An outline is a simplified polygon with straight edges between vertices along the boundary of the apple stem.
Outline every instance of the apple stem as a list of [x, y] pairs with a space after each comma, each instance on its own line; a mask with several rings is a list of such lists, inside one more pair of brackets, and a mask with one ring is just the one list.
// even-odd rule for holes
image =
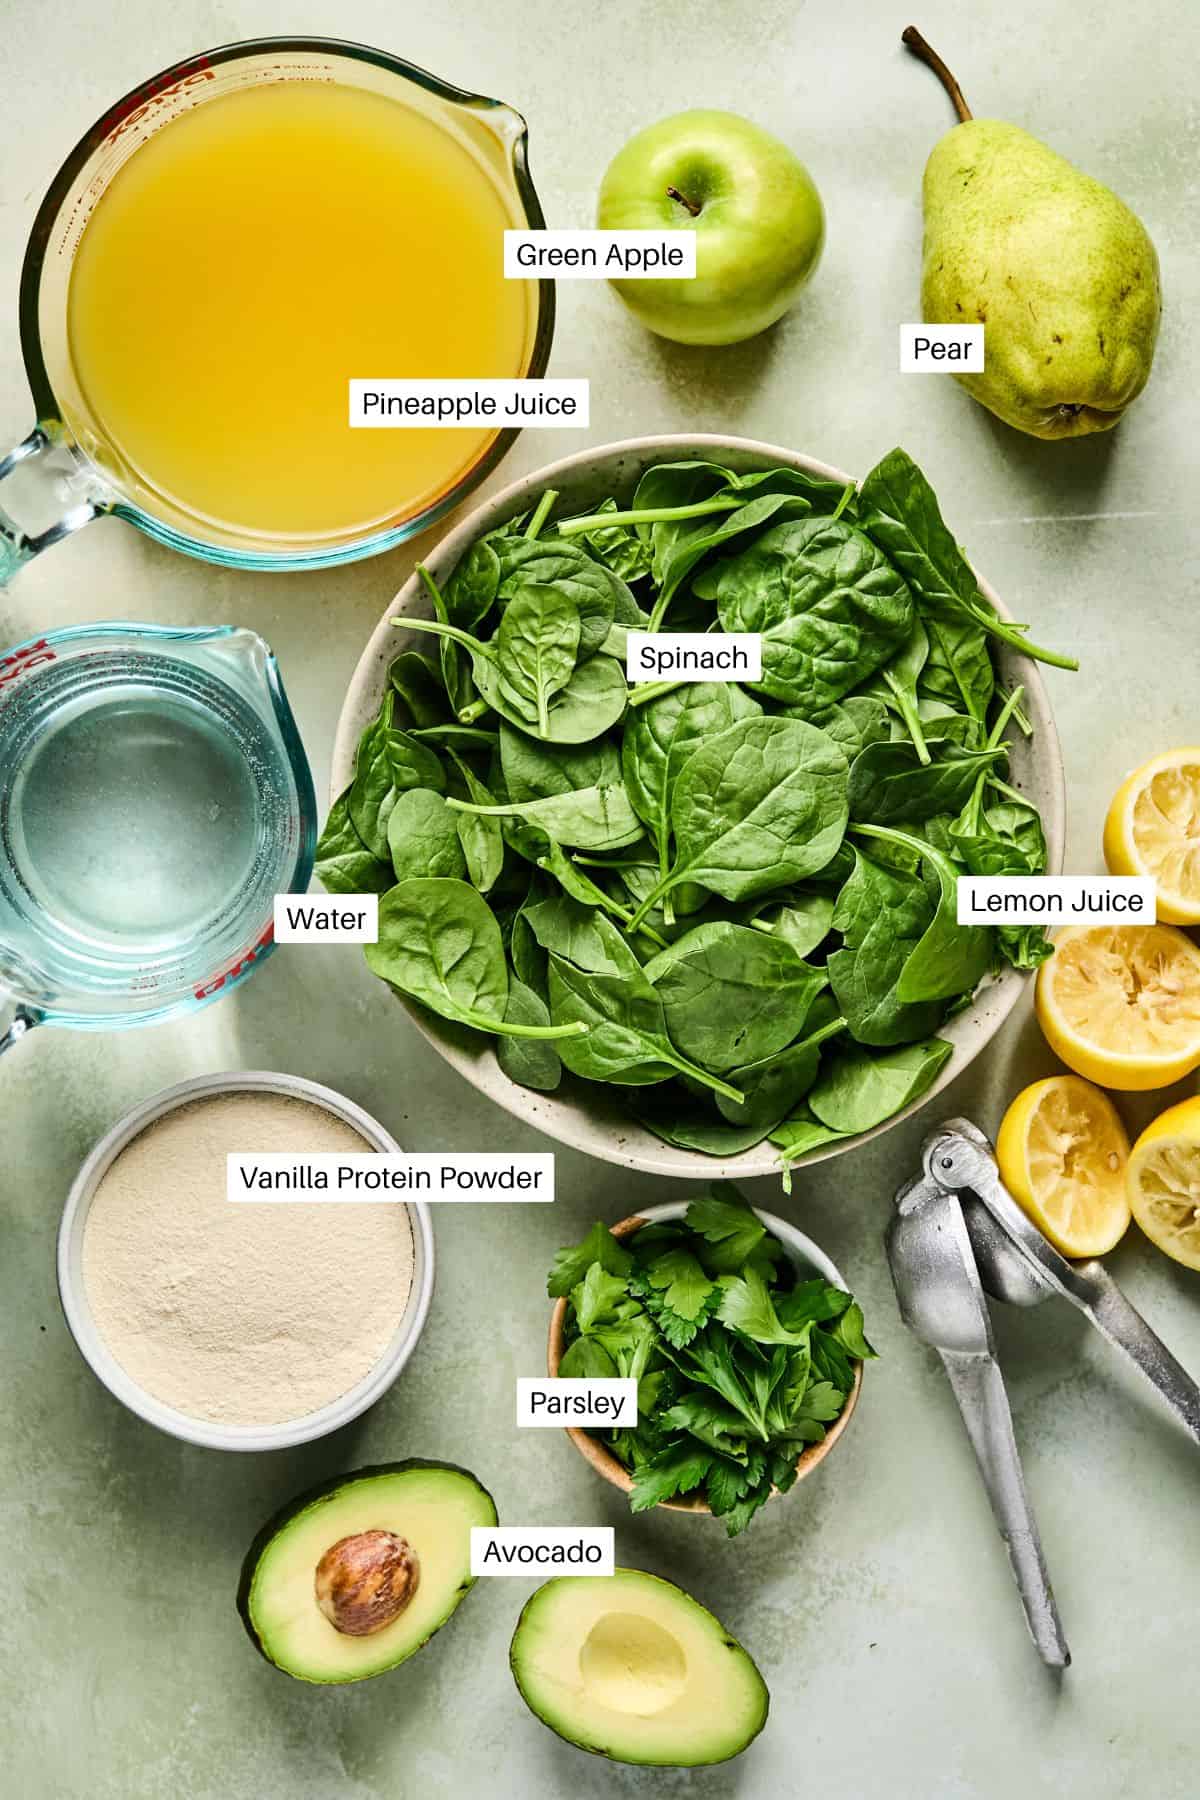
[[668, 196], [683, 205], [693, 217], [698, 217], [702, 210], [701, 206], [682, 193], [675, 186], [668, 186], [666, 191]]
[[960, 122], [967, 122], [973, 117], [956, 79], [943, 60], [932, 48], [916, 27], [908, 26], [902, 33], [902, 42], [912, 54], [932, 69], [951, 99]]

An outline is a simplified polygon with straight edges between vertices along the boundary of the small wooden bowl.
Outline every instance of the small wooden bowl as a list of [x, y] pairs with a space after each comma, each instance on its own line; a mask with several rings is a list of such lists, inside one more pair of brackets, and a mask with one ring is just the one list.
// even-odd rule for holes
[[[754, 1213], [779, 1242], [793, 1266], [813, 1271], [847, 1292], [844, 1280], [825, 1253], [792, 1224], [756, 1207]], [[601, 1441], [580, 1427], [565, 1427], [566, 1434], [597, 1474], [627, 1494], [632, 1489], [633, 1477]], [[855, 1411], [863, 1381], [863, 1364], [856, 1361], [854, 1382], [842, 1411], [820, 1443], [805, 1446], [796, 1463], [799, 1480], [811, 1474], [838, 1442]], [[687, 1209], [685, 1201], [649, 1208], [645, 1213], [627, 1218], [609, 1228], [616, 1239], [628, 1237], [646, 1225], [683, 1217]], [[560, 1297], [551, 1314], [547, 1355], [548, 1374], [556, 1378], [565, 1349], [564, 1336], [568, 1300]], [[658, 1503], [663, 1509], [683, 1513], [710, 1514], [708, 1502], [696, 1495]]]

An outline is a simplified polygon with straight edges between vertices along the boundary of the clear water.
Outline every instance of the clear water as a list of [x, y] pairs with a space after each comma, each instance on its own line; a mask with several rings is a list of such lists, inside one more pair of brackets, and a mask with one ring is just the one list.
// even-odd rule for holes
[[254, 780], [238, 745], [201, 705], [144, 685], [132, 683], [116, 691], [83, 695], [67, 706], [35, 743], [14, 782], [12, 848], [17, 876], [36, 905], [64, 931], [117, 948], [160, 949], [194, 937], [232, 895], [242, 891], [254, 862], [258, 835], [258, 808]]
[[63, 1015], [155, 1011], [207, 986], [240, 960], [270, 920], [273, 892], [291, 882], [297, 841], [297, 795], [290, 763], [274, 731], [244, 695], [198, 660], [116, 645], [42, 666], [14, 688], [0, 689], [0, 988]]

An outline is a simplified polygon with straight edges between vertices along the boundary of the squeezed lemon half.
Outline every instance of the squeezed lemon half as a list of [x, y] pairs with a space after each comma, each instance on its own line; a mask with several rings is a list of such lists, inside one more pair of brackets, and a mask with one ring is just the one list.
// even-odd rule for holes
[[1200, 923], [1200, 748], [1191, 747], [1168, 751], [1148, 761], [1130, 775], [1113, 798], [1105, 822], [1103, 838], [1104, 858], [1112, 874], [1149, 876], [1156, 882], [1158, 919], [1166, 923], [1193, 925]]
[[1139, 1091], [1170, 1085], [1200, 1065], [1200, 948], [1177, 927], [1159, 924], [1147, 926], [1069, 926], [1054, 934], [1054, 954], [1039, 970], [1036, 987], [1036, 1013], [1047, 1043], [1074, 1073], [1113, 1089]]
[[995, 1146], [1002, 1180], [1012, 1195], [1062, 1255], [1075, 1258], [1101, 1255], [1113, 1248], [1127, 1229], [1131, 1216], [1125, 1178], [1129, 1151], [1128, 1136], [1111, 1100], [1095, 1086], [1075, 1075], [1058, 1075], [1028, 1085], [1008, 1107]]
[[1132, 1151], [1127, 1172], [1127, 1190], [1132, 1213], [1141, 1229], [1160, 1250], [1188, 1268], [1200, 1270], [1200, 1097], [1193, 1097], [1166, 1110], [1142, 1132]]

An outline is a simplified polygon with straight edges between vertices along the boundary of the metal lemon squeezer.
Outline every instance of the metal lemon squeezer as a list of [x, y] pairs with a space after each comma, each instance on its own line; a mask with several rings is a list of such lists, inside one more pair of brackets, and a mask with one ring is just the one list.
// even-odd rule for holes
[[996, 1354], [987, 1297], [1025, 1307], [1056, 1296], [1070, 1302], [1153, 1383], [1194, 1441], [1200, 1446], [1200, 1390], [1096, 1259], [1074, 1263], [1060, 1255], [1004, 1188], [989, 1140], [969, 1121], [951, 1118], [924, 1141], [922, 1173], [899, 1188], [885, 1241], [901, 1314], [909, 1328], [940, 1355], [962, 1414], [1009, 1558], [1033, 1641], [1045, 1664], [1064, 1669], [1072, 1660], [1055, 1602], [1017, 1450], [1007, 1392]]

